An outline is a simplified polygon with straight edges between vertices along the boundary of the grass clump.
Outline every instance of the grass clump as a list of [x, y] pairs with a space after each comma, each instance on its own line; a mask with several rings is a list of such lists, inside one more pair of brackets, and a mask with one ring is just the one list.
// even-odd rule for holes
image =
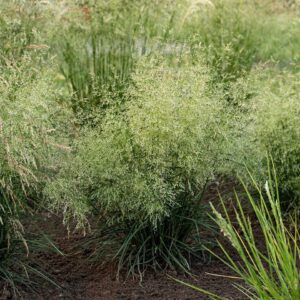
[[[236, 193], [237, 206], [234, 211], [234, 216], [230, 216], [224, 201], [222, 199], [223, 215], [213, 206], [214, 218], [222, 233], [237, 253], [242, 262], [237, 262], [232, 256], [232, 250], [228, 250], [221, 243], [219, 244], [225, 257], [216, 256], [237, 274], [237, 276], [247, 285], [237, 285], [237, 288], [249, 299], [261, 299], [265, 300], [274, 299], [288, 299], [295, 300], [300, 297], [300, 277], [299, 270], [297, 265], [300, 253], [299, 244], [299, 234], [298, 225], [296, 219], [292, 220], [291, 226], [286, 226], [280, 204], [279, 192], [276, 177], [275, 171], [269, 171], [269, 179], [266, 184], [263, 191], [255, 180], [251, 177], [258, 193], [259, 199], [253, 197], [245, 185], [244, 186], [248, 199], [262, 234], [263, 245], [259, 243], [253, 227], [254, 222], [247, 214], [242, 201]], [[202, 293], [209, 295], [213, 299], [227, 299], [196, 287], [188, 285]]]
[[299, 54], [297, 50], [299, 47], [299, 20], [298, 11], [293, 5], [289, 9], [287, 4], [285, 7], [283, 1], [262, 1], [256, 2], [228, 0], [218, 0], [214, 1], [191, 1], [190, 5], [185, 14], [181, 20], [181, 29], [177, 34], [176, 38], [192, 45], [201, 43], [206, 61], [212, 68], [214, 75], [212, 78], [214, 85], [222, 83], [220, 87], [225, 84], [224, 93], [228, 92], [228, 84], [248, 75], [252, 68], [261, 63], [266, 63], [270, 65], [275, 65], [280, 68], [294, 70], [298, 70]]
[[[184, 19], [184, 27], [182, 31], [183, 37], [189, 36], [192, 44], [199, 43], [203, 46], [203, 50], [207, 62], [212, 68], [214, 74], [213, 79], [214, 83], [234, 81], [245, 74], [251, 69], [257, 58], [258, 43], [257, 28], [257, 22], [254, 22], [255, 14], [255, 5], [247, 4], [242, 1], [235, 1], [219, 0], [217, 1], [203, 1], [195, 2]], [[203, 2], [207, 2], [206, 6]]]
[[[106, 109], [124, 103], [125, 91], [130, 84], [134, 67], [140, 56], [151, 53], [154, 48], [164, 47], [164, 43], [168, 40], [175, 25], [173, 21], [176, 13], [171, 1], [154, 1], [148, 4], [137, 1], [122, 1], [110, 3], [90, 1], [85, 5], [67, 5], [69, 9], [75, 10], [81, 21], [79, 24], [70, 21], [61, 35], [64, 41], [62, 45], [63, 50], [60, 58], [62, 65], [61, 71], [65, 78], [73, 95], [72, 107], [80, 125], [87, 124], [94, 125], [99, 123], [103, 119]], [[179, 7], [177, 2], [174, 7]]]
[[95, 123], [99, 123], [104, 116], [105, 111], [112, 106], [115, 106], [124, 102], [124, 93], [130, 82], [130, 78], [134, 62], [134, 47], [130, 37], [117, 40], [110, 38], [104, 38], [98, 33], [92, 30], [90, 35], [74, 45], [69, 41], [66, 42], [64, 52], [63, 50], [64, 63], [62, 68], [62, 72], [64, 76], [70, 84], [70, 90], [73, 95], [72, 99], [72, 109], [80, 124]]
[[[271, 153], [276, 168], [282, 208], [286, 210], [299, 207], [299, 149], [298, 145], [299, 135], [299, 105], [297, 104], [299, 100], [299, 74], [294, 72], [260, 69], [252, 72], [250, 78], [240, 84], [241, 91], [237, 93], [237, 100], [240, 96], [242, 99], [236, 101], [237, 105], [235, 122], [237, 131], [234, 137], [230, 138], [233, 145], [231, 152], [231, 157], [242, 165], [245, 161], [258, 181], [263, 181], [266, 175], [267, 164], [266, 153]], [[245, 101], [245, 93], [251, 89], [251, 97]], [[237, 173], [244, 173], [246, 178], [245, 170], [242, 166]]]
[[23, 282], [26, 286], [30, 281], [28, 276], [34, 268], [25, 265], [22, 260], [29, 251], [29, 245], [26, 241], [21, 219], [24, 214], [30, 215], [41, 203], [40, 199], [43, 186], [56, 171], [59, 165], [58, 160], [62, 154], [59, 146], [62, 141], [60, 134], [63, 122], [62, 113], [55, 98], [53, 86], [46, 77], [52, 73], [34, 74], [34, 70], [29, 62], [26, 67], [24, 61], [23, 68], [13, 65], [2, 68], [3, 74], [0, 80], [1, 99], [0, 108], [0, 259], [0, 278], [10, 286], [16, 295], [17, 290], [16, 283]]
[[206, 184], [214, 175], [222, 146], [223, 136], [220, 128], [226, 125], [223, 108], [217, 100], [210, 97], [207, 87], [209, 73], [205, 67], [192, 66], [186, 54], [180, 57], [174, 57], [169, 61], [153, 57], [142, 62], [133, 77], [134, 85], [128, 91], [128, 100], [123, 113], [119, 114], [109, 113], [101, 127], [86, 131], [77, 142], [72, 163], [62, 170], [57, 180], [47, 187], [48, 195], [56, 201], [59, 207], [63, 207], [67, 218], [74, 215], [84, 222], [89, 213], [99, 216], [101, 222], [122, 230], [121, 239], [122, 246], [116, 254], [121, 267], [129, 261], [129, 270], [142, 273], [147, 265], [177, 267], [189, 270], [185, 250], [189, 249], [189, 238], [196, 228], [204, 223], [201, 200]]
[[244, 212], [239, 199], [237, 199], [239, 207], [236, 213], [236, 217], [238, 221], [238, 225], [241, 230], [240, 235], [227, 215], [224, 219], [215, 209], [215, 214], [218, 224], [230, 241], [233, 246], [237, 251], [245, 266], [241, 266], [230, 259], [230, 253], [223, 249], [228, 260], [228, 264], [246, 283], [250, 288], [242, 289], [250, 299], [298, 299], [300, 295], [299, 285], [300, 279], [299, 271], [297, 267], [297, 260], [300, 254], [299, 243], [299, 234], [296, 222], [291, 230], [284, 225], [283, 214], [281, 210], [278, 189], [273, 191], [272, 186], [277, 184], [271, 181], [266, 183], [265, 187], [266, 197], [257, 185], [256, 186], [261, 198], [258, 202], [251, 196], [247, 190], [249, 200], [257, 218], [261, 228], [266, 248], [266, 253], [257, 247], [257, 242], [251, 227], [251, 222]]
[[285, 72], [281, 75], [273, 79], [269, 79], [270, 86], [259, 95], [256, 99], [257, 104], [256, 115], [257, 125], [256, 132], [260, 145], [272, 154], [277, 171], [277, 175], [279, 186], [280, 196], [283, 207], [287, 208], [295, 206], [299, 207], [300, 186], [299, 159], [300, 150], [298, 146], [299, 137], [299, 122], [300, 113], [298, 104], [300, 92], [299, 79], [299, 74], [291, 75]]

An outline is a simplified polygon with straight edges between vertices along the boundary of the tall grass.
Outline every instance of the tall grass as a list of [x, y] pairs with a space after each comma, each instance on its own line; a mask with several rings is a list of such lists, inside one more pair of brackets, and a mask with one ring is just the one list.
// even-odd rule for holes
[[[187, 243], [197, 226], [202, 227], [207, 223], [202, 212], [200, 215], [194, 207], [205, 208], [201, 203], [201, 196], [209, 179], [213, 178], [224, 137], [221, 131], [227, 127], [224, 107], [209, 94], [207, 83], [210, 74], [205, 66], [193, 66], [189, 53], [167, 58], [163, 55], [151, 56], [140, 61], [132, 78], [133, 84], [127, 92], [128, 100], [122, 111], [115, 115], [115, 110], [109, 110], [101, 126], [84, 130], [84, 135], [77, 141], [72, 163], [66, 163], [56, 180], [47, 186], [47, 194], [60, 210], [63, 206], [67, 223], [75, 216], [80, 225], [85, 222], [90, 214], [98, 217], [100, 221], [117, 232], [111, 235], [118, 236], [122, 244], [116, 256], [121, 267], [130, 265], [128, 269], [136, 272], [138, 267], [143, 274], [144, 269], [151, 266], [157, 269], [167, 266], [180, 267], [185, 270], [189, 270], [188, 256], [194, 246]], [[99, 248], [103, 247], [99, 241]]]
[[[186, 9], [186, 13], [181, 19], [181, 30], [177, 32], [176, 39], [195, 45], [201, 44], [207, 63], [213, 68], [214, 74], [213, 81], [214, 85], [222, 83], [229, 83], [247, 75], [252, 68], [261, 63], [275, 65], [278, 67], [293, 70], [297, 70], [299, 65], [299, 54], [297, 50], [299, 47], [299, 23], [298, 10], [292, 5], [290, 9], [283, 1], [246, 1], [224, 0], [217, 0], [213, 1], [191, 1], [190, 7]], [[225, 93], [227, 93], [229, 86], [225, 84]]]
[[[299, 82], [299, 72], [283, 70], [280, 71], [276, 68], [265, 69], [261, 67], [256, 70], [253, 70], [250, 75], [246, 80], [241, 80], [238, 85], [234, 86], [236, 96], [236, 107], [232, 114], [235, 125], [236, 131], [230, 138], [232, 145], [230, 152], [231, 159], [241, 164], [246, 163], [257, 180], [262, 182], [266, 176], [267, 164], [265, 157], [266, 152], [271, 153], [276, 167], [282, 209], [286, 211], [290, 209], [297, 208], [299, 204], [299, 149], [298, 145], [299, 135], [299, 105], [298, 107], [300, 89]], [[244, 168], [240, 167], [237, 172], [247, 181], [248, 175]], [[247, 94], [252, 95], [247, 98]]]
[[70, 84], [73, 95], [72, 99], [72, 108], [76, 116], [81, 119], [81, 123], [92, 121], [95, 119], [99, 120], [105, 111], [112, 106], [124, 102], [125, 91], [129, 84], [134, 62], [133, 43], [129, 37], [118, 41], [111, 38], [103, 38], [98, 34], [92, 31], [91, 36], [82, 41], [83, 45], [72, 45], [71, 42], [67, 41], [63, 52], [64, 62], [62, 69], [63, 74]]
[[81, 19], [81, 25], [70, 21], [66, 29], [60, 36], [63, 40], [61, 61], [62, 65], [61, 70], [68, 84], [73, 95], [72, 108], [81, 125], [88, 123], [96, 124], [104, 117], [106, 109], [124, 102], [125, 92], [131, 82], [131, 76], [135, 65], [140, 56], [150, 53], [153, 46], [163, 44], [170, 36], [174, 26], [174, 19], [177, 12], [170, 1], [155, 1], [147, 4], [136, 1], [118, 1], [108, 4], [103, 1], [95, 2], [91, 1], [84, 6], [69, 6], [77, 10]]
[[63, 133], [66, 127], [62, 117], [67, 116], [59, 106], [56, 97], [55, 85], [51, 81], [52, 73], [48, 70], [43, 74], [37, 72], [29, 58], [23, 58], [22, 66], [17, 62], [12, 62], [8, 65], [1, 66], [2, 74], [0, 81], [1, 100], [0, 107], [0, 205], [0, 278], [10, 286], [16, 294], [16, 285], [20, 283], [22, 278], [25, 285], [31, 282], [27, 275], [36, 269], [24, 262], [29, 251], [29, 244], [26, 240], [22, 220], [23, 215], [31, 215], [36, 209], [42, 205], [42, 190], [47, 181], [58, 169], [60, 157], [64, 155], [60, 145], [66, 141]]
[[[241, 261], [237, 262], [232, 253], [232, 249], [228, 249], [219, 242], [219, 245], [223, 252], [224, 256], [216, 256], [227, 265], [247, 285], [237, 285], [237, 288], [249, 299], [277, 300], [286, 299], [295, 300], [300, 298], [300, 275], [298, 265], [300, 254], [299, 241], [300, 237], [298, 228], [297, 219], [293, 219], [288, 225], [284, 219], [280, 204], [279, 192], [276, 179], [276, 174], [273, 168], [269, 170], [269, 179], [262, 190], [255, 180], [251, 177], [258, 193], [259, 199], [254, 198], [244, 184], [244, 187], [247, 195], [247, 199], [254, 213], [254, 219], [250, 218], [245, 208], [243, 208], [243, 200], [236, 194], [237, 207], [235, 208], [233, 216], [229, 215], [226, 204], [222, 199], [223, 215], [212, 205], [214, 218], [224, 236], [229, 242], [238, 255]], [[226, 299], [222, 295], [218, 296], [198, 288], [198, 291], [210, 295], [212, 299]], [[256, 221], [259, 226], [261, 237], [257, 235], [257, 231], [253, 228]]]
[[297, 264], [300, 255], [299, 242], [299, 235], [297, 224], [292, 222], [292, 229], [285, 226], [280, 206], [280, 200], [277, 186], [273, 189], [272, 176], [265, 186], [266, 197], [257, 185], [257, 191], [260, 195], [258, 202], [252, 197], [247, 189], [248, 198], [261, 228], [265, 244], [266, 250], [258, 248], [258, 244], [253, 232], [251, 221], [242, 208], [241, 201], [237, 197], [238, 208], [236, 212], [240, 233], [235, 227], [227, 214], [223, 217], [214, 209], [217, 222], [224, 234], [238, 253], [244, 265], [240, 265], [230, 258], [230, 253], [224, 248], [222, 248], [228, 261], [226, 264], [234, 270], [246, 283], [249, 288], [241, 288], [250, 299], [298, 299], [300, 296], [300, 276]]
[[106, 225], [100, 222], [99, 227], [93, 231], [87, 242], [80, 246], [89, 249], [94, 249], [89, 258], [93, 263], [100, 264], [98, 263], [116, 262], [117, 276], [119, 279], [125, 273], [129, 276], [137, 277], [142, 281], [146, 271], [152, 270], [158, 272], [167, 269], [177, 270], [191, 275], [192, 260], [197, 258], [203, 261], [207, 260], [209, 256], [205, 248], [214, 243], [212, 238], [203, 239], [202, 232], [207, 231], [213, 232], [214, 228], [205, 213], [208, 208], [202, 203], [202, 199], [200, 196], [197, 202], [195, 200], [193, 205], [184, 205], [175, 208], [170, 212], [170, 216], [163, 218], [154, 229], [152, 224], [148, 222], [137, 222], [132, 220], [128, 220], [110, 225]]
[[210, 1], [210, 5], [201, 5], [202, 1], [199, 1], [198, 5], [185, 17], [182, 31], [183, 39], [188, 40], [192, 44], [201, 44], [207, 63], [211, 66], [214, 73], [213, 83], [233, 81], [247, 73], [251, 69], [257, 58], [258, 44], [259, 35], [258, 34], [258, 24], [254, 20], [255, 9], [253, 5], [240, 1], [216, 0], [218, 1]]

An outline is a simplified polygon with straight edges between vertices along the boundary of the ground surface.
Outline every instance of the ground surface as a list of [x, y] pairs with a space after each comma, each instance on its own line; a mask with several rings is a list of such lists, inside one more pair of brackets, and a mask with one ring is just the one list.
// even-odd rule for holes
[[[204, 264], [199, 261], [193, 261], [193, 277], [188, 276], [170, 271], [164, 273], [156, 274], [150, 271], [145, 276], [141, 284], [138, 279], [116, 278], [116, 269], [112, 264], [103, 266], [93, 265], [87, 259], [89, 253], [80, 246], [86, 238], [82, 234], [76, 233], [68, 235], [66, 228], [62, 225], [62, 221], [60, 217], [47, 214], [42, 212], [39, 219], [35, 221], [31, 220], [27, 221], [25, 225], [29, 230], [34, 231], [38, 230], [47, 233], [58, 247], [64, 254], [63, 256], [55, 253], [42, 253], [38, 255], [38, 260], [42, 262], [44, 269], [60, 284], [61, 288], [57, 288], [52, 285], [46, 284], [40, 287], [38, 295], [31, 292], [22, 291], [23, 300], [55, 300], [59, 299], [66, 300], [139, 300], [154, 299], [159, 300], [168, 299], [172, 300], [205, 299], [210, 298], [180, 284], [169, 278], [169, 275], [175, 278], [192, 284], [231, 300], [242, 300], [247, 298], [232, 285], [242, 283], [238, 280], [210, 275], [214, 274], [230, 276], [234, 274], [219, 261], [214, 259], [209, 263]], [[214, 201], [218, 198], [217, 193], [218, 187], [214, 186], [209, 189], [205, 201]], [[11, 299], [11, 295], [7, 292], [0, 296], [0, 300], [7, 300]], [[232, 182], [224, 188], [232, 191]], [[238, 257], [234, 258], [237, 262]]]
[[176, 278], [193, 284], [233, 300], [241, 299], [247, 299], [238, 290], [233, 287], [234, 280], [226, 278], [209, 275], [208, 273], [215, 274], [231, 275], [233, 274], [218, 261], [214, 260], [208, 264], [204, 265], [200, 263], [194, 262], [193, 274], [193, 278], [172, 272], [168, 272], [161, 274], [148, 273], [141, 284], [138, 280], [129, 279], [125, 280], [121, 278], [116, 280], [114, 267], [106, 265], [105, 267], [99, 267], [91, 265], [86, 259], [85, 253], [74, 249], [74, 245], [84, 238], [79, 235], [73, 235], [68, 238], [60, 219], [51, 217], [44, 216], [44, 220], [40, 224], [41, 227], [47, 227], [47, 231], [51, 233], [53, 239], [65, 254], [65, 256], [61, 256], [56, 254], [43, 254], [41, 258], [48, 267], [48, 271], [53, 275], [64, 289], [59, 289], [47, 286], [41, 291], [39, 296], [28, 293], [24, 295], [25, 300], [38, 299], [52, 300], [59, 299], [82, 299], [86, 300], [105, 299], [127, 300], [158, 299], [176, 299], [180, 300], [197, 299], [210, 299], [189, 288], [181, 285], [170, 279], [167, 275], [168, 274]]

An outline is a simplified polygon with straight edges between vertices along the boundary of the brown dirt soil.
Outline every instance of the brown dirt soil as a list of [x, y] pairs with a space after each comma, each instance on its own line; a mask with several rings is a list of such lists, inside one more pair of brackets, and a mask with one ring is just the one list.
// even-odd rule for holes
[[[22, 291], [22, 299], [27, 300], [55, 300], [59, 299], [66, 300], [143, 300], [150, 299], [161, 300], [165, 299], [176, 300], [210, 299], [209, 297], [180, 284], [171, 279], [170, 276], [177, 279], [194, 285], [231, 300], [240, 300], [247, 299], [244, 295], [235, 288], [233, 284], [243, 284], [240, 280], [211, 275], [214, 274], [228, 276], [235, 275], [224, 264], [215, 259], [205, 265], [199, 261], [193, 261], [192, 277], [172, 271], [163, 272], [156, 274], [150, 270], [145, 275], [142, 282], [137, 279], [122, 277], [116, 280], [116, 269], [113, 264], [102, 266], [103, 267], [92, 265], [87, 258], [89, 254], [86, 250], [73, 246], [78, 245], [86, 239], [83, 235], [76, 233], [68, 235], [66, 229], [62, 224], [62, 218], [45, 213], [41, 213], [38, 221], [28, 220], [26, 227], [34, 232], [36, 227], [43, 232], [47, 233], [60, 250], [65, 254], [63, 256], [55, 253], [41, 253], [34, 257], [43, 262], [45, 271], [62, 287], [60, 289], [46, 283], [39, 288], [38, 294]], [[209, 189], [206, 201], [214, 201], [218, 198], [217, 193], [218, 186], [214, 186]], [[5, 298], [0, 292], [0, 300], [7, 300], [11, 299], [10, 294], [7, 292]], [[232, 190], [233, 183], [229, 183], [225, 189]], [[236, 255], [236, 261], [239, 259]]]
[[216, 260], [204, 265], [199, 262], [195, 261], [193, 265], [193, 277], [188, 276], [171, 271], [158, 274], [149, 271], [145, 276], [141, 284], [138, 279], [129, 278], [125, 280], [121, 278], [116, 281], [116, 269], [111, 265], [107, 265], [102, 267], [91, 265], [86, 258], [87, 255], [82, 251], [74, 252], [74, 244], [78, 244], [84, 237], [78, 234], [68, 237], [67, 233], [60, 218], [51, 216], [44, 215], [42, 221], [39, 221], [39, 225], [44, 231], [49, 233], [56, 244], [65, 255], [63, 256], [51, 253], [45, 254], [41, 254], [39, 258], [48, 266], [48, 271], [62, 287], [62, 290], [48, 285], [41, 288], [38, 296], [31, 293], [24, 293], [24, 300], [54, 300], [58, 299], [91, 300], [125, 300], [168, 299], [173, 300], [204, 299], [210, 298], [178, 283], [168, 277], [169, 275], [175, 278], [195, 285], [232, 300], [242, 300], [247, 298], [232, 286], [235, 283], [242, 283], [235, 280], [211, 275], [209, 274], [230, 275], [234, 275], [222, 263]]

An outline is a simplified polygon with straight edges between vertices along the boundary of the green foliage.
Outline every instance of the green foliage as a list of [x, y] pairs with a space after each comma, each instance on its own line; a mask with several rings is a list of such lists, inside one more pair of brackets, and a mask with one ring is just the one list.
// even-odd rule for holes
[[201, 204], [201, 196], [198, 201], [194, 201], [194, 205], [185, 205], [173, 209], [171, 213], [160, 221], [154, 230], [151, 223], [124, 220], [124, 221], [117, 224], [108, 225], [102, 224], [92, 234], [83, 246], [85, 249], [95, 249], [90, 256], [91, 261], [96, 263], [117, 260], [117, 277], [124, 268], [128, 275], [137, 276], [142, 280], [145, 272], [150, 268], [156, 271], [161, 271], [167, 268], [180, 270], [187, 273], [192, 273], [191, 268], [192, 258], [198, 257], [203, 261], [208, 258], [207, 252], [204, 248], [214, 242], [209, 238], [203, 239], [201, 230], [207, 229], [211, 231], [214, 229], [206, 215], [207, 207]]
[[[232, 250], [227, 250], [220, 242], [219, 244], [226, 258], [216, 256], [230, 268], [246, 283], [246, 287], [241, 285], [236, 286], [250, 299], [276, 300], [287, 299], [295, 300], [300, 298], [300, 274], [297, 264], [300, 254], [299, 241], [300, 237], [297, 221], [292, 219], [291, 227], [286, 227], [280, 205], [280, 200], [275, 171], [269, 168], [269, 180], [265, 185], [265, 192], [261, 189], [252, 177], [253, 182], [260, 199], [255, 199], [244, 184], [245, 190], [262, 234], [262, 238], [264, 245], [258, 242], [258, 238], [253, 228], [253, 223], [243, 206], [242, 201], [236, 193], [237, 206], [234, 212], [234, 216], [230, 216], [224, 200], [222, 200], [223, 214], [219, 213], [217, 209], [213, 207], [214, 214], [214, 218], [222, 233], [236, 251], [242, 262], [236, 262], [232, 256]], [[196, 287], [188, 285], [202, 293], [209, 295], [213, 299], [226, 299]]]
[[124, 92], [128, 86], [133, 66], [133, 43], [129, 38], [117, 41], [112, 38], [102, 38], [100, 34], [92, 30], [90, 35], [80, 40], [76, 39], [75, 46], [70, 41], [66, 41], [65, 47], [63, 54], [65, 63], [62, 68], [63, 73], [68, 82], [70, 82], [71, 91], [73, 94], [72, 108], [80, 123], [84, 124], [88, 122], [97, 123], [103, 118], [105, 110], [112, 106], [124, 102]]
[[299, 70], [300, 55], [298, 50], [300, 46], [300, 26], [299, 15], [289, 12], [285, 12], [279, 15], [266, 15], [262, 23], [260, 35], [262, 36], [260, 46], [258, 50], [258, 56], [260, 61], [268, 61], [274, 64], [278, 64], [280, 68], [284, 69]]
[[[206, 86], [207, 76], [205, 68], [200, 67], [186, 66], [179, 69], [172, 67], [167, 68], [167, 64], [163, 62], [160, 66], [142, 66], [134, 78], [135, 87], [128, 92], [132, 100], [127, 103], [125, 113], [116, 118], [114, 111], [107, 116], [105, 123], [99, 128], [84, 131], [76, 146], [76, 153], [73, 172], [80, 170], [82, 175], [89, 177], [83, 181], [85, 188], [78, 187], [78, 195], [100, 203], [107, 209], [114, 211], [121, 208], [123, 215], [130, 219], [138, 216], [142, 220], [150, 220], [155, 224], [162, 216], [167, 215], [166, 206], [171, 208], [177, 196], [183, 191], [195, 185], [201, 190], [207, 178], [212, 176], [212, 168], [218, 155], [220, 143], [214, 141], [210, 136], [219, 141], [221, 135], [220, 131], [222, 107], [217, 100], [211, 99], [206, 95]], [[94, 182], [99, 182], [97, 190], [88, 187]], [[77, 162], [83, 164], [78, 167]]]
[[291, 75], [285, 72], [281, 75], [269, 80], [268, 86], [255, 100], [257, 108], [255, 113], [256, 121], [256, 138], [258, 139], [259, 145], [266, 149], [272, 155], [277, 171], [278, 181], [280, 186], [281, 200], [285, 202], [285, 207], [292, 205], [299, 205], [300, 193], [300, 163], [299, 159], [300, 153], [299, 143], [300, 135], [299, 131], [300, 113], [298, 102], [300, 95], [299, 74]]
[[11, 63], [11, 67], [1, 67], [3, 72], [0, 81], [1, 100], [0, 105], [0, 250], [1, 261], [0, 266], [0, 278], [7, 280], [8, 284], [14, 284], [9, 275], [10, 271], [5, 268], [13, 265], [7, 261], [7, 257], [11, 257], [16, 249], [19, 253], [20, 246], [15, 247], [16, 242], [19, 246], [22, 242], [24, 248], [29, 249], [23, 235], [23, 229], [20, 219], [24, 213], [30, 214], [37, 204], [36, 200], [41, 196], [42, 188], [48, 180], [57, 170], [59, 166], [59, 160], [62, 155], [60, 143], [62, 142], [61, 133], [64, 123], [63, 119], [66, 115], [58, 105], [55, 95], [54, 86], [50, 81], [51, 73], [37, 74], [30, 61], [23, 60], [22, 67], [17, 67]]
[[[247, 1], [225, 0], [207, 1], [192, 1], [184, 16], [181, 21], [182, 26], [176, 37], [181, 40], [190, 44], [201, 44], [208, 64], [212, 67], [214, 73], [213, 82], [215, 84], [234, 81], [241, 77], [247, 75], [249, 71], [259, 63], [267, 63], [277, 65], [281, 68], [298, 69], [299, 55], [299, 18], [298, 11], [293, 5], [290, 9], [280, 1]], [[225, 91], [226, 93], [228, 88], [226, 84]]]
[[[185, 218], [195, 219], [198, 214], [197, 210], [189, 208], [197, 206], [208, 180], [212, 178], [219, 162], [223, 139], [222, 130], [226, 130], [226, 121], [223, 106], [218, 100], [210, 96], [207, 86], [209, 75], [205, 67], [191, 65], [188, 54], [169, 62], [162, 57], [142, 61], [133, 78], [134, 85], [128, 92], [128, 99], [123, 113], [117, 115], [113, 112], [108, 113], [105, 121], [100, 128], [85, 130], [76, 144], [72, 164], [67, 163], [61, 172], [59, 178], [47, 187], [48, 196], [64, 210], [67, 219], [77, 216], [82, 223], [89, 212], [101, 216], [103, 222], [110, 224], [135, 224], [128, 226], [131, 231], [124, 233], [130, 235], [133, 228], [138, 228], [138, 234], [143, 234], [144, 226], [156, 237], [159, 231], [170, 230], [164, 226], [180, 212], [178, 220]], [[172, 231], [176, 232], [176, 226], [173, 222]], [[170, 238], [177, 240], [175, 236]], [[161, 257], [166, 261], [167, 257]]]
[[51, 16], [50, 10], [47, 10], [42, 4], [35, 1], [28, 0], [24, 1], [20, 0], [5, 1], [1, 0], [0, 3], [0, 27], [1, 31], [0, 36], [0, 43], [1, 47], [0, 52], [0, 64], [4, 66], [10, 65], [13, 60], [14, 64], [21, 66], [24, 58], [29, 58], [36, 61], [36, 63], [41, 63], [48, 58], [49, 40], [51, 26], [49, 26], [49, 16]]
[[165, 40], [172, 34], [173, 28], [176, 24], [176, 17], [180, 15], [180, 11], [178, 8], [180, 7], [181, 1], [172, 1], [168, 0], [160, 1], [156, 0], [149, 2], [137, 0], [130, 1], [128, 0], [116, 0], [108, 4], [106, 1], [90, 1], [95, 3], [90, 3], [92, 21], [96, 21], [99, 26], [100, 31], [108, 35], [112, 33], [117, 34], [119, 37], [128, 35], [146, 39], [149, 38], [161, 39]]
[[[226, 0], [161, 0], [66, 1], [0, 0], [0, 90], [2, 99], [0, 105], [0, 262], [0, 269], [12, 262], [5, 257], [13, 257], [16, 249], [26, 246], [20, 217], [33, 213], [41, 203], [63, 214], [65, 223], [70, 224], [75, 217], [79, 228], [87, 228], [91, 217], [100, 217], [100, 230], [93, 238], [99, 245], [99, 254], [108, 245], [116, 245], [114, 256], [119, 262], [119, 270], [126, 266], [129, 273], [142, 275], [148, 265], [156, 269], [178, 267], [185, 271], [190, 271], [189, 256], [204, 243], [197, 229], [207, 224], [204, 216], [207, 209], [200, 202], [207, 183], [214, 179], [214, 175], [232, 176], [237, 173], [245, 177], [245, 163], [261, 183], [265, 177], [267, 151], [272, 154], [276, 167], [283, 209], [298, 204], [300, 192], [299, 169], [299, 73], [299, 18], [295, 4], [290, 8], [281, 0], [248, 1]], [[70, 142], [73, 150], [66, 155], [68, 148]]]
[[257, 43], [259, 38], [257, 34], [257, 23], [255, 20], [255, 9], [254, 5], [246, 4], [242, 1], [236, 1], [219, 0], [215, 1], [202, 1], [208, 4], [197, 7], [196, 5], [192, 6], [184, 21], [186, 23], [182, 34], [190, 36], [192, 43], [200, 43], [203, 47], [207, 63], [211, 66], [214, 73], [214, 83], [221, 81], [225, 82], [235, 80], [251, 69], [256, 59], [258, 47]]
[[[0, 24], [1, 32], [0, 36], [1, 48], [1, 64], [8, 60], [13, 59], [17, 59], [23, 55], [26, 48], [32, 41], [34, 37], [34, 34], [32, 30], [34, 26], [34, 17], [33, 19], [34, 12], [26, 13], [22, 8], [18, 11], [15, 6], [7, 4], [1, 3], [1, 13]], [[13, 14], [17, 13], [17, 17]]]
[[99, 1], [89, 1], [84, 6], [74, 5], [79, 12], [78, 16], [81, 20], [80, 24], [70, 21], [61, 35], [63, 40], [62, 63], [62, 72], [68, 84], [73, 95], [73, 110], [80, 124], [97, 124], [103, 119], [106, 109], [124, 102], [124, 92], [130, 83], [135, 63], [139, 57], [152, 51], [153, 47], [157, 48], [168, 39], [174, 26], [175, 8], [171, 1], [154, 1], [148, 4], [138, 1], [130, 1], [118, 0], [113, 2]]
[[[232, 156], [241, 164], [246, 164], [251, 170], [257, 180], [262, 181], [266, 174], [265, 173], [267, 166], [266, 154], [268, 153], [272, 155], [276, 167], [282, 205], [285, 209], [299, 205], [299, 156], [300, 152], [299, 143], [299, 129], [300, 115], [298, 102], [300, 94], [299, 77], [299, 73], [292, 73], [285, 71], [279, 72], [276, 70], [264, 70], [260, 69], [253, 72], [249, 79], [240, 84], [240, 92], [237, 97], [237, 106], [240, 108], [235, 112], [236, 134], [230, 138], [233, 145], [231, 152]], [[252, 89], [252, 95], [246, 102], [241, 92], [244, 88], [245, 91]], [[246, 169], [242, 167], [238, 171], [241, 175]]]
[[[224, 235], [228, 238], [232, 245], [237, 251], [245, 266], [243, 267], [232, 260], [230, 254], [223, 247], [223, 250], [228, 260], [227, 264], [249, 285], [250, 289], [244, 290], [250, 299], [297, 299], [300, 297], [299, 290], [300, 275], [297, 265], [297, 261], [300, 255], [299, 242], [299, 233], [296, 221], [292, 221], [292, 229], [288, 229], [284, 224], [283, 216], [280, 205], [280, 200], [276, 178], [276, 174], [270, 174], [269, 182], [267, 181], [265, 187], [266, 197], [255, 181], [253, 182], [261, 198], [257, 201], [252, 197], [247, 189], [248, 199], [252, 207], [261, 229], [266, 248], [266, 251], [258, 248], [256, 239], [254, 235], [251, 223], [242, 207], [241, 200], [237, 197], [238, 206], [235, 217], [238, 221], [238, 225], [241, 233], [236, 229], [226, 211], [224, 203], [223, 204], [225, 218], [214, 209], [216, 220]], [[275, 189], [271, 188], [275, 185]]]

